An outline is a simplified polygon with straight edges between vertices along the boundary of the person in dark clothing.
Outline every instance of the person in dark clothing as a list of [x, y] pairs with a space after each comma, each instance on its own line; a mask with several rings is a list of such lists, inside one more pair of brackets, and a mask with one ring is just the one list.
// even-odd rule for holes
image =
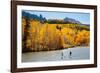
[[72, 53], [70, 50], [70, 55], [71, 57]]
[[70, 50], [69, 54], [69, 58], [73, 58], [70, 56], [72, 56], [72, 52]]

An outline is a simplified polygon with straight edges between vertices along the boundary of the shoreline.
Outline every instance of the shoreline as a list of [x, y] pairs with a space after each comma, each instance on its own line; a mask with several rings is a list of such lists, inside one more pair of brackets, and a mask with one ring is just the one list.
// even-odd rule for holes
[[91, 46], [74, 46], [76, 47], [71, 47], [62, 49], [50, 50], [46, 50], [38, 51], [34, 51], [22, 52], [22, 54], [25, 53], [38, 52], [43, 52], [56, 51], [63, 50], [76, 48], [89, 48]]

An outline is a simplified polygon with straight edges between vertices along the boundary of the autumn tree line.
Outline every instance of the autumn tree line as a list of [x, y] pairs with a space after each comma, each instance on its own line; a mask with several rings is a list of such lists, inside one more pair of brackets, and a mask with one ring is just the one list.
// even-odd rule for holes
[[38, 51], [47, 51], [54, 50], [63, 49], [67, 48], [66, 49], [70, 47], [81, 46], [89, 46], [90, 38], [90, 33], [89, 26], [77, 24], [65, 23], [67, 24], [54, 23], [42, 22], [36, 19], [34, 19], [26, 17], [22, 17], [22, 52]]

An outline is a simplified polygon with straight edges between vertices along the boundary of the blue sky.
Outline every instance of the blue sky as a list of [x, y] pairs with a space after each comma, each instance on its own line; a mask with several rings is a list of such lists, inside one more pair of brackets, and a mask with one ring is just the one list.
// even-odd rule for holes
[[38, 15], [39, 17], [40, 14], [47, 19], [64, 19], [66, 17], [74, 19], [81, 22], [83, 24], [90, 24], [90, 14], [89, 13], [85, 13], [71, 12], [62, 12], [48, 11], [41, 11], [27, 10], [23, 10], [29, 13]]

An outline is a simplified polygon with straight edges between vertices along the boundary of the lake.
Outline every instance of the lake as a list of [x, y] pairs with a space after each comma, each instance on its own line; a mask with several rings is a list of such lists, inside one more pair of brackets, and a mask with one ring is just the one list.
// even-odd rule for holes
[[[48, 61], [59, 61], [66, 60], [64, 61], [69, 60], [78, 60], [89, 59], [90, 57], [90, 48], [88, 47], [73, 47], [75, 48], [71, 48], [60, 50], [48, 51], [34, 52], [22, 53], [22, 62], [35, 62]], [[71, 51], [71, 55], [70, 53]]]

